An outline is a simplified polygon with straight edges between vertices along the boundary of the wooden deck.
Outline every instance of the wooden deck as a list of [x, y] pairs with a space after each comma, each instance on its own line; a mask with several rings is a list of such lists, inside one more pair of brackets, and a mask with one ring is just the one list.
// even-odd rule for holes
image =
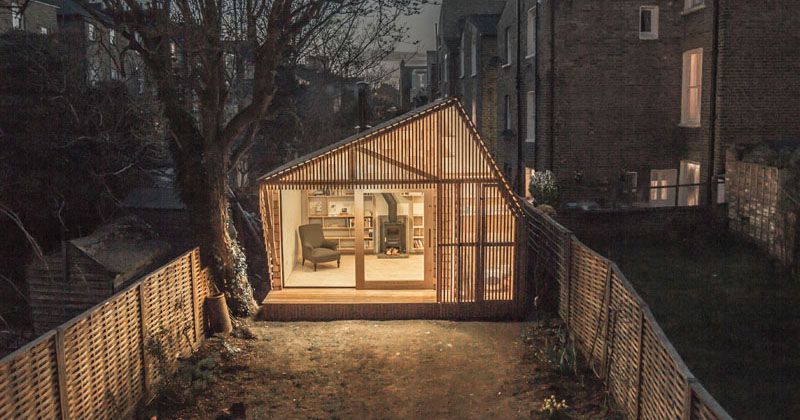
[[322, 321], [356, 319], [380, 320], [423, 319], [506, 319], [516, 317], [515, 305], [509, 301], [474, 303], [444, 304], [436, 303], [436, 292], [432, 290], [358, 290], [350, 288], [294, 288], [270, 292], [264, 301], [259, 314], [260, 319], [271, 321]]

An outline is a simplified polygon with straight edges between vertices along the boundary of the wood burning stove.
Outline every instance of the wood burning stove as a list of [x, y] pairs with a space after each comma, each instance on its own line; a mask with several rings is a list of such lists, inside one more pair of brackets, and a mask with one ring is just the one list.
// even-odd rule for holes
[[380, 241], [380, 247], [378, 255], [379, 258], [408, 258], [408, 254], [406, 236], [406, 216], [397, 216], [397, 201], [393, 194], [383, 192], [383, 196], [387, 203], [388, 209], [388, 216], [381, 218]]

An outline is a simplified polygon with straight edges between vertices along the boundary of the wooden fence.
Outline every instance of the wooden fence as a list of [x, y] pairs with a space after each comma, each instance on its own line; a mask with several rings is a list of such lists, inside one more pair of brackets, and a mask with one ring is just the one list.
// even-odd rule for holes
[[558, 311], [575, 341], [576, 348], [586, 357], [596, 374], [605, 382], [607, 389], [619, 407], [631, 419], [732, 419], [694, 377], [659, 326], [649, 308], [615, 264], [584, 245], [568, 230], [527, 203], [525, 206], [529, 262], [528, 273], [533, 273], [532, 280], [535, 293], [540, 296], [546, 286], [558, 284], [559, 290]]
[[210, 293], [209, 271], [200, 265], [199, 251], [196, 247], [87, 311], [0, 360], [0, 418], [82, 418], [105, 419], [131, 416], [141, 400], [151, 394], [154, 386], [176, 366], [177, 359], [194, 351], [205, 335], [204, 300]]

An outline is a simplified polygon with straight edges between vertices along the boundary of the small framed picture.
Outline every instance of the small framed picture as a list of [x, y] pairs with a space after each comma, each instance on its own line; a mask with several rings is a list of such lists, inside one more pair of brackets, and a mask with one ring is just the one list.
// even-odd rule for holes
[[348, 214], [348, 208], [344, 207], [342, 207], [341, 210], [341, 214]]

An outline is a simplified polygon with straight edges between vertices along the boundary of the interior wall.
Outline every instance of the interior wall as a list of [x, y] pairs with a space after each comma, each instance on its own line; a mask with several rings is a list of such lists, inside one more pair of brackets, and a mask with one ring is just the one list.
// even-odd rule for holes
[[283, 271], [285, 280], [292, 273], [301, 254], [301, 249], [298, 231], [298, 227], [303, 224], [302, 199], [304, 191], [299, 190], [283, 190], [281, 193], [281, 240], [283, 256]]

